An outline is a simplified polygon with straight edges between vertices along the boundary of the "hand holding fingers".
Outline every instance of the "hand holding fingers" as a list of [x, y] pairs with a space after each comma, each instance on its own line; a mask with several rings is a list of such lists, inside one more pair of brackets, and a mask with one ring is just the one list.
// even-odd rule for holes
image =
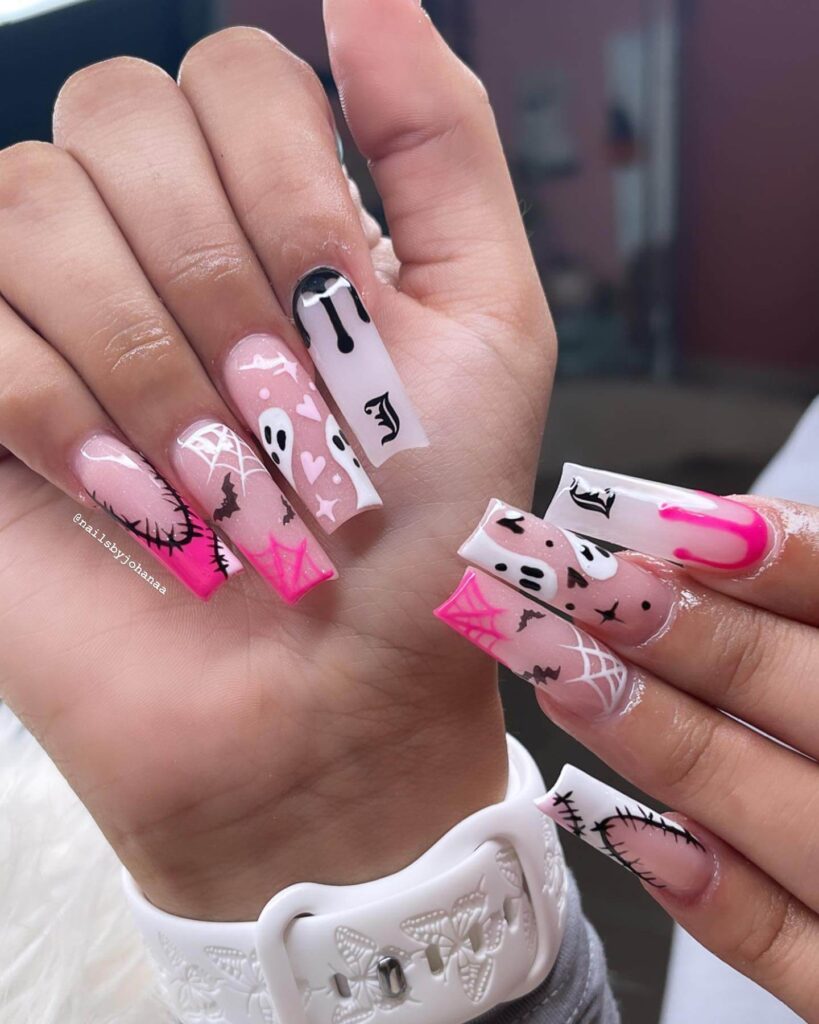
[[[817, 779], [815, 762], [775, 742], [780, 739], [816, 756], [812, 677], [819, 662], [819, 639], [813, 627], [818, 575], [804, 570], [814, 564], [819, 536], [819, 511], [777, 502], [730, 501], [665, 487], [619, 478], [573, 467], [544, 521], [495, 500], [460, 552], [496, 578], [469, 569], [460, 587], [436, 614], [535, 686], [542, 710], [628, 779], [695, 820], [688, 832], [587, 777], [559, 780], [543, 808], [568, 829], [642, 876], [650, 890], [700, 941], [815, 1021], [816, 992], [801, 972], [819, 946], [819, 889], [814, 882], [819, 840], [810, 812]], [[692, 579], [680, 569], [643, 556], [611, 553], [587, 538], [623, 543], [630, 528], [630, 544], [691, 563], [714, 562]], [[565, 622], [529, 598], [529, 594], [584, 626]], [[775, 739], [753, 731], [716, 708], [756, 725]], [[579, 809], [578, 798], [592, 792], [586, 815]], [[641, 544], [634, 517], [649, 534]], [[648, 501], [639, 514], [628, 504]], [[587, 537], [572, 534], [566, 527], [582, 528]]]

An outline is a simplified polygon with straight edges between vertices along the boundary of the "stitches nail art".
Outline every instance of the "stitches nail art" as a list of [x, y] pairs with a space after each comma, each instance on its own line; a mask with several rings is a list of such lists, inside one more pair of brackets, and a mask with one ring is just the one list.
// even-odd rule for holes
[[771, 547], [771, 534], [765, 518], [752, 507], [731, 499], [566, 463], [556, 494], [543, 518], [552, 523], [626, 547], [662, 558], [726, 571], [741, 572], [759, 563]]
[[379, 466], [393, 455], [402, 450], [427, 446], [429, 442], [378, 331], [352, 283], [332, 268], [319, 268], [304, 276], [295, 290], [293, 302], [293, 316], [316, 367], [373, 465]]
[[334, 566], [317, 542], [308, 531], [249, 444], [222, 422], [205, 420], [192, 425], [177, 441], [173, 455], [175, 467], [191, 492], [203, 506], [212, 510], [212, 516], [260, 574], [287, 603], [294, 603], [319, 584], [337, 576]]
[[499, 581], [477, 570], [468, 569], [454, 592], [433, 614], [524, 680], [545, 691], [558, 703], [577, 715], [594, 718], [613, 713], [624, 704], [630, 690], [629, 673], [625, 665], [611, 650], [584, 631], [525, 598]]
[[225, 365], [226, 383], [233, 399], [256, 434], [273, 462], [326, 532], [331, 533], [350, 518], [367, 509], [381, 506], [382, 502], [347, 438], [306, 372], [283, 342], [269, 335], [252, 335], [240, 342], [229, 355]]
[[586, 625], [594, 626], [622, 643], [641, 643], [657, 633], [667, 620], [674, 598], [674, 591], [663, 580], [649, 572], [621, 559], [590, 541], [493, 498], [479, 525], [459, 550], [461, 557]]
[[198, 596], [206, 600], [230, 575], [243, 571], [241, 563], [170, 484], [142, 456], [112, 436], [98, 435], [89, 439], [78, 452], [75, 463], [75, 472], [89, 495], [109, 516], [122, 525], [135, 540], [171, 570], [175, 576]]
[[565, 765], [554, 785], [547, 794], [536, 802], [541, 811], [571, 833], [636, 875], [650, 886], [690, 894], [703, 891], [714, 873], [714, 860], [702, 842], [685, 827], [657, 813], [571, 765]]

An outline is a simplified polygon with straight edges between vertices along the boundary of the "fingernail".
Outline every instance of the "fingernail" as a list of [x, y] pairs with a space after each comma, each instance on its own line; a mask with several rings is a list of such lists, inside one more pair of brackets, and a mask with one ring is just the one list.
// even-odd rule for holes
[[381, 506], [382, 502], [351, 445], [308, 375], [283, 341], [270, 335], [257, 334], [246, 337], [235, 346], [228, 356], [224, 370], [226, 384], [232, 398], [277, 468], [298, 494], [307, 508], [326, 532], [331, 533], [347, 520], [368, 509]]
[[429, 442], [378, 331], [352, 283], [332, 268], [318, 268], [305, 275], [297, 286], [293, 300], [293, 315], [320, 375], [373, 465], [379, 466], [399, 451], [427, 446]]
[[319, 583], [337, 577], [334, 566], [320, 546], [308, 531], [251, 447], [230, 428], [218, 421], [203, 420], [194, 424], [177, 439], [172, 455], [175, 468], [190, 492], [220, 526], [258, 572], [287, 603], [293, 604]]
[[628, 669], [614, 653], [587, 633], [482, 572], [468, 568], [454, 593], [433, 614], [532, 685], [547, 692], [550, 698], [573, 714], [590, 719], [610, 715], [625, 703], [631, 688]]
[[541, 811], [566, 830], [635, 874], [650, 886], [667, 890], [679, 896], [691, 898], [705, 891], [715, 872], [715, 859], [702, 842], [682, 825], [657, 813], [571, 765], [565, 765], [549, 793], [535, 802]]
[[144, 548], [149, 551], [198, 597], [206, 599], [231, 575], [242, 571], [242, 564], [172, 486], [139, 454], [111, 435], [95, 435], [81, 446], [74, 461], [74, 472], [90, 497], [128, 532]]
[[479, 525], [459, 550], [461, 557], [564, 613], [570, 614], [574, 620], [596, 628], [609, 639], [632, 645], [642, 643], [658, 633], [667, 620], [674, 602], [675, 591], [656, 575], [614, 555], [590, 541], [493, 498]]
[[767, 522], [757, 510], [736, 500], [566, 463], [557, 491], [544, 518], [565, 528], [588, 534], [624, 547], [694, 566], [736, 572], [751, 568], [762, 560], [771, 547], [772, 536]]

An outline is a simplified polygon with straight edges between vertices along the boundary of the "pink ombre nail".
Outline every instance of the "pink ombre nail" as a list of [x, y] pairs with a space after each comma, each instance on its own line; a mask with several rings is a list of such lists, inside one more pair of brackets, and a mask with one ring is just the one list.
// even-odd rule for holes
[[283, 341], [270, 335], [250, 335], [237, 344], [228, 356], [224, 371], [226, 384], [233, 400], [276, 466], [326, 532], [331, 533], [350, 518], [367, 509], [381, 506], [381, 500], [350, 443], [306, 372]]
[[573, 766], [565, 765], [552, 789], [536, 802], [541, 811], [567, 831], [636, 875], [649, 886], [667, 890], [682, 898], [693, 898], [705, 892], [715, 873], [716, 866], [714, 857], [691, 831], [675, 821], [659, 814]]
[[623, 706], [631, 689], [628, 668], [614, 653], [587, 633], [482, 572], [468, 568], [454, 593], [433, 614], [532, 685], [547, 692], [549, 696], [572, 713], [582, 717], [595, 718], [613, 713]]
[[638, 645], [657, 634], [668, 619], [676, 596], [673, 588], [654, 574], [614, 555], [590, 541], [493, 498], [479, 525], [458, 551], [463, 558], [584, 624], [595, 627], [600, 634], [624, 644]]
[[337, 573], [332, 563], [281, 492], [250, 445], [220, 421], [203, 420], [194, 424], [178, 438], [172, 454], [174, 465], [185, 485], [259, 573], [286, 602], [293, 604], [321, 582], [335, 578]]
[[161, 562], [184, 584], [200, 598], [207, 599], [229, 576], [242, 571], [242, 564], [170, 484], [139, 454], [111, 435], [96, 435], [85, 442], [78, 452], [73, 466], [77, 477], [92, 499], [127, 530], [132, 537]]
[[759, 565], [772, 546], [772, 533], [766, 519], [753, 507], [738, 501], [706, 493], [569, 464], [564, 465], [561, 481], [544, 518], [557, 525], [625, 547], [692, 566], [740, 573]]

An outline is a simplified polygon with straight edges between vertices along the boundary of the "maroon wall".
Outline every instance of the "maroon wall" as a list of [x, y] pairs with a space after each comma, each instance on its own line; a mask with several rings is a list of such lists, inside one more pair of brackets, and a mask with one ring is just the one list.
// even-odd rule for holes
[[698, 0], [683, 7], [680, 250], [679, 314], [685, 354], [781, 365], [819, 366], [819, 4], [810, 2], [772, 3], [768, 0]]

